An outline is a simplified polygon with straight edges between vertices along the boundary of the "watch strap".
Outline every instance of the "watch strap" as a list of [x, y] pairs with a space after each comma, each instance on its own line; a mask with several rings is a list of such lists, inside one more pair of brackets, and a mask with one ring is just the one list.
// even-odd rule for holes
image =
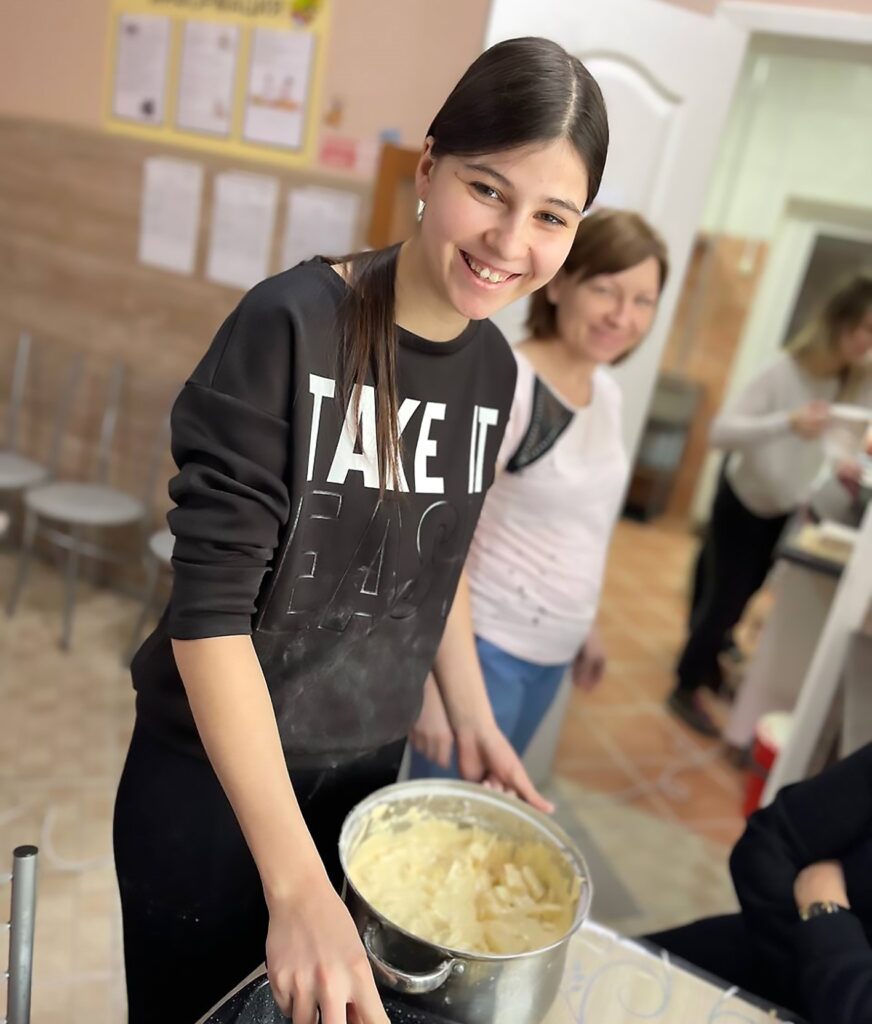
[[846, 908], [834, 901], [814, 901], [800, 910], [800, 917], [804, 922], [816, 917], [830, 915], [845, 912]]

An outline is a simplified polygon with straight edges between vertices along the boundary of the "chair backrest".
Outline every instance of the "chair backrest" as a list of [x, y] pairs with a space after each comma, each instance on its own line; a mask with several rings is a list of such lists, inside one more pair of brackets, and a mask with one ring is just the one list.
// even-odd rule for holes
[[[39, 386], [39, 368], [33, 365], [35, 352], [31, 335], [25, 331], [19, 335], [13, 366], [9, 401], [6, 413], [5, 448], [10, 451], [16, 451], [21, 443], [20, 432], [26, 403], [28, 399], [28, 378], [37, 377], [37, 387], [40, 392], [52, 390], [51, 396], [47, 393], [41, 396], [42, 402], [35, 402], [35, 414], [39, 412], [43, 402], [54, 409], [50, 419], [49, 440], [45, 465], [50, 475], [54, 475], [59, 462], [61, 443], [80, 382], [83, 360], [81, 353], [75, 353], [68, 359], [65, 372], [61, 376], [61, 381], [50, 389]], [[54, 357], [54, 353], [42, 353], [50, 363]]]
[[115, 486], [140, 499], [148, 510], [155, 505], [157, 481], [169, 456], [170, 408], [179, 388], [164, 379], [140, 373], [134, 367], [118, 361], [112, 364], [102, 383], [102, 404], [91, 456], [91, 478], [96, 482]]
[[109, 486], [139, 500], [156, 514], [160, 512], [159, 477], [172, 474], [169, 446], [169, 413], [172, 401], [179, 390], [178, 382], [142, 372], [136, 365], [115, 359], [106, 364], [97, 353], [82, 359], [68, 373], [62, 407], [53, 439], [51, 456], [52, 466], [62, 478]]
[[54, 420], [51, 431], [51, 437], [46, 465], [50, 476], [54, 476], [57, 471], [60, 459], [62, 441], [64, 436], [82, 376], [83, 358], [82, 353], [76, 353], [70, 361], [55, 409]]
[[18, 429], [22, 406], [24, 399], [27, 372], [31, 349], [31, 336], [26, 332], [21, 332], [16, 348], [7, 414], [5, 446], [9, 451], [15, 451], [18, 439]]
[[106, 398], [95, 455], [95, 480], [100, 483], [108, 483], [110, 471], [112, 447], [117, 427], [125, 375], [124, 363], [116, 362], [111, 368], [107, 385]]
[[151, 453], [144, 477], [142, 496], [143, 503], [152, 515], [152, 509], [154, 494], [162, 464], [167, 455], [170, 436], [170, 417], [167, 413], [162, 422], [160, 428], [156, 431]]

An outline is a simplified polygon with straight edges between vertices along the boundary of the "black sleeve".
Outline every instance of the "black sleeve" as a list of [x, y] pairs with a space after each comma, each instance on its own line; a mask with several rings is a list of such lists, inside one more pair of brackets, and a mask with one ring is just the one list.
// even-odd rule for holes
[[[846, 864], [853, 860], [854, 851], [868, 841], [872, 827], [872, 745], [867, 746], [813, 778], [783, 789], [769, 807], [757, 811], [750, 818], [745, 833], [734, 848], [730, 862], [732, 878], [757, 953], [785, 993], [795, 990], [797, 978], [814, 969], [808, 958], [818, 953], [820, 947], [807, 938], [825, 927], [811, 930], [799, 919], [793, 892], [796, 875], [805, 867], [820, 860], [837, 859]], [[868, 1009], [868, 1017], [838, 1017], [831, 1003], [826, 1022], [872, 1020], [872, 1005]], [[858, 949], [862, 957], [869, 957], [869, 969], [872, 973], [872, 956], [864, 939]], [[854, 907], [855, 894], [849, 883], [848, 896]], [[855, 874], [846, 870], [847, 880]]]
[[872, 1021], [872, 951], [860, 921], [852, 912], [820, 916], [799, 924], [796, 947], [797, 959], [797, 975], [806, 1013], [811, 1024], [859, 1024]]
[[175, 538], [173, 560], [174, 576], [168, 623], [171, 638], [189, 639], [250, 633], [256, 598], [288, 514], [289, 500], [285, 479], [290, 431], [292, 344], [290, 317], [271, 280], [253, 288], [219, 330], [211, 346], [178, 398], [172, 413], [172, 453], [180, 472], [170, 482], [170, 495], [176, 505], [167, 518]]

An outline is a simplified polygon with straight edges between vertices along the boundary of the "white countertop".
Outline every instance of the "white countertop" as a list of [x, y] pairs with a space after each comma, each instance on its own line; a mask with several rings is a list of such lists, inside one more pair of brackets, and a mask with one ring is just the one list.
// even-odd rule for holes
[[[557, 1000], [542, 1024], [638, 1024], [643, 1021], [659, 1024], [776, 1024], [790, 1019], [757, 1007], [740, 998], [734, 989], [723, 989], [670, 961], [666, 953], [659, 957], [633, 942], [593, 922], [587, 922], [571, 941], [563, 982]], [[234, 992], [264, 972], [263, 965], [236, 987]]]
[[660, 958], [633, 942], [590, 921], [579, 932], [572, 941], [561, 991], [557, 1001], [543, 1024], [639, 1024], [643, 1021], [659, 1024], [772, 1024], [790, 1019], [757, 1007], [738, 997], [734, 989], [723, 989], [671, 962], [665, 953]]

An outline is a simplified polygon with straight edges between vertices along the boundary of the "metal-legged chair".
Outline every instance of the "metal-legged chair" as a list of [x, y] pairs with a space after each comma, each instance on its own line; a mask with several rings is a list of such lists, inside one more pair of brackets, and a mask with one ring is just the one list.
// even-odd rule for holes
[[89, 538], [94, 532], [128, 526], [145, 528], [160, 462], [166, 447], [168, 419], [152, 439], [152, 453], [145, 471], [139, 478], [143, 481], [140, 494], [132, 494], [109, 484], [111, 453], [119, 415], [125, 372], [123, 364], [117, 363], [110, 374], [96, 453], [96, 469], [93, 481], [57, 481], [30, 488], [24, 496], [25, 520], [17, 574], [8, 601], [8, 615], [14, 614], [26, 582], [37, 536], [42, 536], [66, 551], [63, 621], [61, 647], [68, 650], [71, 640], [74, 609], [81, 556], [110, 561], [128, 561], [117, 551]]
[[82, 359], [80, 355], [73, 356], [57, 390], [54, 403], [54, 412], [46, 457], [42, 460], [25, 455], [20, 449], [20, 430], [32, 355], [32, 341], [29, 334], [23, 331], [19, 337], [13, 366], [11, 387], [6, 417], [5, 438], [0, 453], [0, 496], [6, 497], [53, 478], [57, 468], [63, 434], [81, 375]]

